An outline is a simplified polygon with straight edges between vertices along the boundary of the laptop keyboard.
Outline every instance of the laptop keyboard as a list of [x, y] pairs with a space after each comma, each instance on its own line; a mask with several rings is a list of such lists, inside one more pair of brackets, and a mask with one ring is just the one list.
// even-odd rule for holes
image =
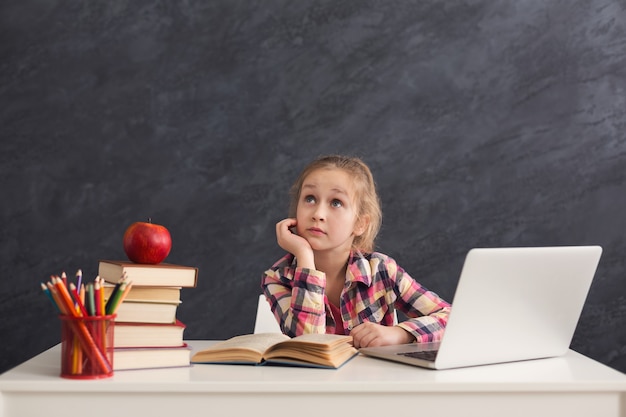
[[397, 353], [397, 355], [414, 358], [421, 359], [429, 361], [434, 361], [437, 355], [438, 351], [434, 350], [430, 350], [426, 351], [412, 352], [407, 352]]

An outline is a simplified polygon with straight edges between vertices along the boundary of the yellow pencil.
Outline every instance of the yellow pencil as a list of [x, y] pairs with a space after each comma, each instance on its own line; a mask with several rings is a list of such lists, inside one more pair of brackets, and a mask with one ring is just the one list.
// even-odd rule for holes
[[80, 344], [80, 340], [78, 338], [75, 334], [73, 338], [72, 357], [72, 374], [82, 374], [82, 349]]

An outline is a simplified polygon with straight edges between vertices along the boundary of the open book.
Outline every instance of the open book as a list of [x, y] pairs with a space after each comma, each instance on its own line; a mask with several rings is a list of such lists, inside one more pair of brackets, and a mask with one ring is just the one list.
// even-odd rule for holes
[[217, 343], [208, 348], [194, 354], [191, 359], [192, 363], [248, 364], [257, 365], [269, 364], [327, 368], [338, 368], [359, 353], [352, 345], [352, 337], [348, 336], [329, 334], [307, 334], [291, 338], [279, 333], [261, 333], [237, 336]]

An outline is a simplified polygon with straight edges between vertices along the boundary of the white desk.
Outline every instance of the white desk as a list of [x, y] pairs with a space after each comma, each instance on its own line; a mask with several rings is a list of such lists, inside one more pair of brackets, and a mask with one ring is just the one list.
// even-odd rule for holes
[[[356, 416], [397, 414], [451, 416], [569, 416], [626, 416], [626, 375], [572, 351], [560, 358], [442, 371], [427, 370], [378, 360], [360, 355], [338, 370], [226, 365], [195, 365], [191, 367], [134, 371], [119, 371], [110, 379], [83, 381], [60, 378], [60, 348], [56, 346], [0, 376], [0, 415], [5, 417], [54, 416], [110, 417], [114, 415], [135, 415], [179, 417], [196, 416], [258, 416], [297, 415], [303, 417], [345, 415]], [[208, 341], [189, 341], [195, 351], [213, 343]]]

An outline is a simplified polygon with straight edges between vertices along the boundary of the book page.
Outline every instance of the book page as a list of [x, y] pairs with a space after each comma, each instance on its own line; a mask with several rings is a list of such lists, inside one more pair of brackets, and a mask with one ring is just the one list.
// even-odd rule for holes
[[275, 344], [266, 350], [264, 356], [264, 360], [273, 362], [294, 363], [301, 362], [320, 365], [326, 367], [337, 368], [359, 353], [352, 345], [352, 337], [343, 335], [325, 334], [306, 334], [287, 341]]
[[346, 343], [352, 343], [352, 337], [347, 335], [325, 334], [304, 334], [281, 343], [281, 345], [292, 345], [301, 344], [315, 346], [319, 346], [329, 350], [332, 347]]
[[352, 336], [329, 334], [305, 334], [283, 342], [277, 343], [268, 348], [264, 355], [264, 359], [269, 360], [269, 359], [298, 360], [336, 367], [358, 352], [352, 345]]
[[288, 336], [278, 333], [263, 333], [259, 334], [250, 334], [237, 336], [227, 340], [219, 342], [206, 349], [200, 351], [193, 355], [192, 362], [260, 362], [264, 351], [271, 346], [278, 342], [289, 340]]
[[278, 333], [261, 333], [257, 334], [248, 334], [234, 337], [230, 339], [223, 341], [217, 343], [205, 350], [218, 350], [235, 348], [244, 349], [250, 349], [263, 353], [266, 349], [275, 344], [282, 341], [289, 340], [288, 336]]

